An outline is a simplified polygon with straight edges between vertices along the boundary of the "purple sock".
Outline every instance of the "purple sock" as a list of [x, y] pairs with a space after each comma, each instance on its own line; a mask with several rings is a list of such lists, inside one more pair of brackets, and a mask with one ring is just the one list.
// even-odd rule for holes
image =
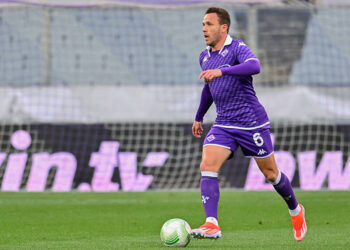
[[211, 217], [213, 217], [217, 219], [217, 215], [218, 205], [220, 193], [219, 189], [218, 178], [216, 177], [202, 176], [201, 181], [201, 193], [202, 201], [204, 208], [206, 216], [206, 218]]
[[[295, 197], [295, 195], [290, 182], [288, 178], [281, 172], [280, 171], [280, 176], [276, 179], [277, 184], [272, 183], [274, 188], [280, 194], [287, 204], [289, 209], [292, 210], [293, 210], [298, 207], [298, 203]], [[277, 180], [280, 179], [279, 181]]]

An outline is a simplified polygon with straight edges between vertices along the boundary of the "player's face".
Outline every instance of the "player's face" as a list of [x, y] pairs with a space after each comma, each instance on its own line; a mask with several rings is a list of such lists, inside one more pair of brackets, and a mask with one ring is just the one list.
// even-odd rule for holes
[[207, 45], [212, 47], [214, 48], [222, 38], [223, 34], [223, 25], [220, 25], [219, 20], [219, 19], [216, 13], [205, 14], [203, 21], [203, 28], [202, 30], [204, 34], [204, 38]]

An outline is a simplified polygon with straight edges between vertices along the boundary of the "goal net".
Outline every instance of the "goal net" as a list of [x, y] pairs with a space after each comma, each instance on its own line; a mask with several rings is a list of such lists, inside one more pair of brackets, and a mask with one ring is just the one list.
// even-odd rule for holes
[[[199, 188], [202, 141], [191, 136], [191, 126], [198, 106], [203, 83], [198, 78], [200, 71], [198, 56], [205, 47], [202, 34], [202, 19], [208, 4], [204, 1], [154, 1], [151, 5], [145, 1], [1, 1], [0, 5], [0, 97], [0, 186], [2, 191], [72, 191], [136, 191]], [[338, 6], [298, 4], [285, 6], [283, 1], [259, 1], [263, 4], [248, 6], [238, 2], [223, 1], [218, 4], [228, 9], [231, 16], [231, 36], [245, 41], [260, 59], [262, 70], [254, 79], [255, 89], [270, 118], [277, 164], [291, 180], [293, 186], [305, 190], [350, 188], [350, 143], [350, 5]], [[220, 185], [225, 188], [239, 188], [247, 190], [270, 189], [253, 160], [246, 158], [239, 149], [220, 171]], [[206, 133], [215, 119], [215, 106], [204, 118]]]

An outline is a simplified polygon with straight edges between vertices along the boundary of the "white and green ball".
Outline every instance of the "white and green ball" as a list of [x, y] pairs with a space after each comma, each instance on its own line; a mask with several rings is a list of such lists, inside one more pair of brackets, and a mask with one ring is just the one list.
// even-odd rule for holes
[[164, 223], [161, 229], [160, 236], [161, 240], [166, 246], [183, 247], [187, 246], [190, 241], [191, 237], [190, 232], [191, 234], [191, 229], [189, 225], [185, 220], [177, 218], [176, 218], [168, 220]]

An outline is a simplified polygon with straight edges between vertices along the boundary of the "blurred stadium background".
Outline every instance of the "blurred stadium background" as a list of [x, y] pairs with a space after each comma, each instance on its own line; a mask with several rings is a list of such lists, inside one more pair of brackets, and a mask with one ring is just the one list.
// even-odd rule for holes
[[[214, 3], [205, 0], [173, 1], [152, 0], [54, 1], [34, 0], [22, 1], [8, 0], [0, 2], [0, 184], [1, 191], [133, 191], [190, 189], [199, 187], [201, 150], [201, 141], [191, 136], [191, 127], [199, 101], [203, 83], [197, 79], [200, 72], [197, 56], [205, 47], [201, 29], [204, 11]], [[232, 23], [230, 33], [234, 38], [243, 39], [260, 59], [263, 71], [254, 78], [257, 95], [266, 108], [271, 121], [278, 166], [291, 178], [294, 187], [304, 190], [335, 189], [349, 190], [350, 183], [350, 2], [345, 0], [285, 1], [281, 0], [215, 1], [215, 6], [222, 6], [229, 10]], [[270, 189], [254, 163], [239, 151], [221, 169], [220, 184], [223, 188], [251, 190]], [[213, 106], [205, 118], [206, 132], [215, 118], [215, 111]]]

